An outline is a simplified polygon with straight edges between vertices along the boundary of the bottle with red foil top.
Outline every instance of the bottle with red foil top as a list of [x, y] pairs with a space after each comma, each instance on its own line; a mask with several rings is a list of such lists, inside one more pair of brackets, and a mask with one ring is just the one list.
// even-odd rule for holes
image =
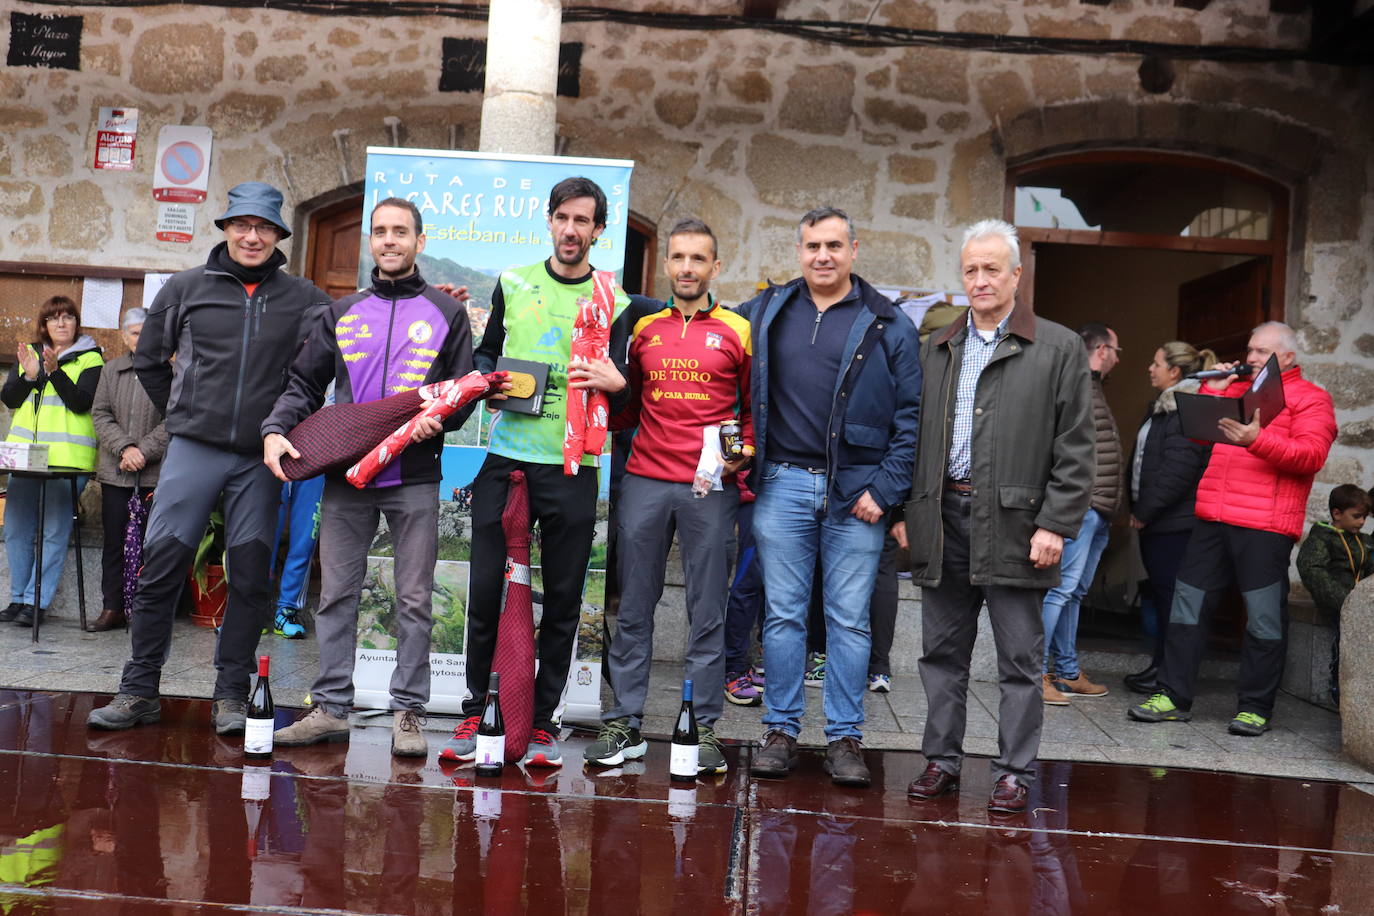
[[251, 759], [265, 759], [272, 757], [275, 722], [275, 711], [270, 689], [269, 678], [270, 657], [266, 655], [259, 656], [258, 677], [247, 706], [244, 739], [244, 756]]

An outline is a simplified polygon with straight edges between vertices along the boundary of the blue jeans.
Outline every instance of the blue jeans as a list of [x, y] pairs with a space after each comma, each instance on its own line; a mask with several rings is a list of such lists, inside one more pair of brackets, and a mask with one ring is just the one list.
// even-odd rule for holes
[[[35, 543], [41, 482], [34, 478], [10, 477], [4, 512], [4, 532], [11, 579], [11, 602], [34, 604]], [[73, 515], [71, 488], [66, 479], [47, 481], [43, 538], [42, 599], [47, 608], [51, 606], [65, 563], [68, 542], [72, 531]], [[77, 492], [83, 490], [89, 478], [83, 475], [77, 478]]]
[[1044, 671], [1053, 671], [1061, 679], [1075, 680], [1080, 674], [1076, 645], [1080, 605], [1093, 579], [1108, 538], [1110, 525], [1106, 516], [1094, 509], [1088, 509], [1077, 537], [1065, 542], [1061, 562], [1061, 583], [1047, 593], [1042, 606], [1044, 633]]
[[868, 609], [886, 528], [884, 523], [867, 524], [847, 514], [839, 519], [822, 514], [827, 488], [827, 475], [766, 461], [755, 509], [753, 530], [763, 574], [765, 605], [763, 648], [768, 684], [765, 696], [767, 711], [762, 719], [765, 728], [798, 737], [804, 712], [803, 679], [806, 653], [806, 619], [818, 551], [823, 578], [827, 650], [827, 670], [824, 688], [825, 734], [830, 741], [843, 737], [860, 738], [871, 641]]
[[288, 549], [279, 574], [280, 582], [276, 607], [299, 611], [304, 607], [309, 583], [310, 564], [318, 538], [321, 518], [321, 503], [325, 482], [324, 475], [304, 480], [288, 482], [282, 485], [276, 532], [271, 556], [275, 562], [285, 528], [288, 540]]

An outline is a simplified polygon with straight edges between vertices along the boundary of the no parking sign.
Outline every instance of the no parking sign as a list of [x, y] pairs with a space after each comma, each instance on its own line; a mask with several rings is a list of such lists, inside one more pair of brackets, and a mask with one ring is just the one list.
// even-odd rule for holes
[[168, 125], [159, 130], [153, 193], [156, 200], [181, 203], [200, 203], [206, 199], [212, 138], [211, 128], [201, 126], [180, 126]]

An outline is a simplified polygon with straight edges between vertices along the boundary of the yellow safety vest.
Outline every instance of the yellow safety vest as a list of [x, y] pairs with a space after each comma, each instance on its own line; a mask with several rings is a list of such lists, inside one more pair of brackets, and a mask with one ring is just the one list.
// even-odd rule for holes
[[[90, 412], [76, 413], [67, 408], [51, 382], [47, 379], [40, 391], [32, 392], [15, 412], [6, 441], [44, 444], [48, 445], [48, 465], [68, 467], [94, 471], [98, 455], [98, 442]], [[98, 350], [88, 350], [71, 360], [60, 365], [58, 371], [63, 372], [75, 383], [86, 369], [103, 365], [103, 360]]]

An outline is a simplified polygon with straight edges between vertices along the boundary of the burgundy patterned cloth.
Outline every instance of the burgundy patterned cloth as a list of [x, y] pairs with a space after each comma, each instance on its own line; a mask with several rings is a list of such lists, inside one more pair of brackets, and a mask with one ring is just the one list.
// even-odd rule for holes
[[506, 759], [517, 761], [523, 758], [532, 733], [535, 667], [535, 652], [530, 561], [531, 532], [527, 483], [523, 471], [512, 471], [502, 522], [507, 548], [504, 603], [499, 622], [492, 671], [500, 674], [501, 707], [506, 729]]
[[404, 392], [385, 398], [366, 402], [328, 405], [306, 418], [286, 435], [301, 456], [298, 460], [283, 455], [280, 468], [289, 480], [305, 480], [320, 474], [354, 465], [400, 427], [414, 419], [426, 406], [426, 394], [445, 385], [456, 384], [463, 380], [456, 379]]
[[148, 513], [147, 501], [149, 494], [135, 486], [128, 502], [128, 520], [125, 527], [122, 574], [122, 589], [124, 600], [124, 614], [127, 620], [131, 619], [131, 610], [139, 574], [142, 564], [142, 554], [144, 535]]
[[421, 419], [434, 418], [442, 421], [473, 401], [490, 394], [508, 377], [506, 372], [495, 372], [485, 376], [475, 370], [460, 378], [448, 380], [418, 389], [425, 400], [423, 408], [389, 434], [346, 472], [346, 479], [357, 488], [362, 489], [409, 446], [413, 429]]

